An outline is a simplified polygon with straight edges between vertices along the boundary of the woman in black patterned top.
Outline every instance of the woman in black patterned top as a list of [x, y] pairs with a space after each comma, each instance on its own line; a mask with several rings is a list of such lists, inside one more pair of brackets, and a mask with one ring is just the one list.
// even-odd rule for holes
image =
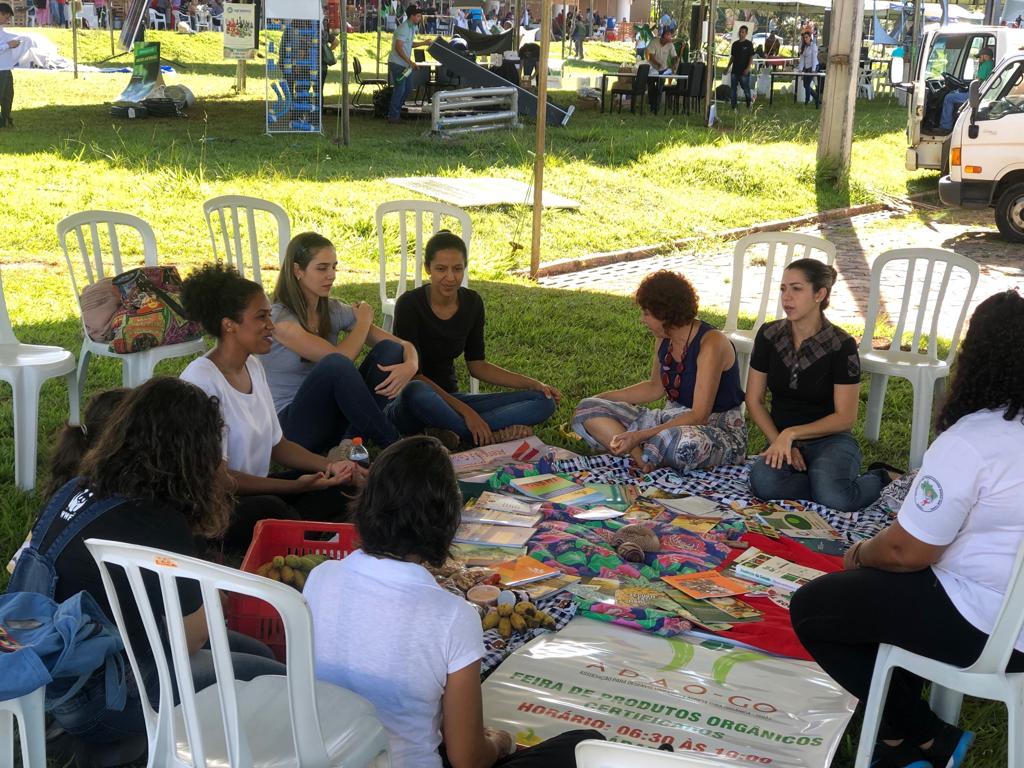
[[[751, 418], [770, 443], [750, 472], [750, 486], [754, 494], [763, 499], [800, 499], [813, 501], [844, 512], [862, 509], [877, 499], [891, 476], [882, 468], [859, 476], [862, 453], [850, 431], [857, 417], [861, 370], [856, 341], [843, 330], [831, 324], [824, 315], [836, 276], [834, 268], [812, 258], [793, 261], [785, 270], [780, 287], [786, 318], [762, 325], [755, 338], [746, 392], [746, 403]], [[771, 392], [771, 412], [765, 407], [765, 391]]]

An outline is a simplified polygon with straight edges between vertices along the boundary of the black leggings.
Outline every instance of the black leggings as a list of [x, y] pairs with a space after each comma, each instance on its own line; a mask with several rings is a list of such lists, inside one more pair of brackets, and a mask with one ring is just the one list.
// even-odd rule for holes
[[[598, 731], [581, 729], [564, 732], [535, 746], [519, 750], [496, 761], [493, 768], [575, 768], [575, 747], [579, 742], [590, 739], [604, 740], [604, 736]], [[451, 768], [442, 744], [441, 753], [444, 768]]]
[[[791, 604], [791, 621], [800, 640], [819, 665], [845, 689], [862, 701], [867, 700], [879, 643], [890, 644], [939, 661], [964, 667], [977, 660], [989, 636], [974, 627], [958, 612], [931, 569], [910, 573], [893, 573], [870, 568], [863, 568], [824, 575], [795, 592]], [[905, 738], [918, 745], [933, 738], [941, 722], [921, 696], [924, 680], [903, 670], [894, 669], [878, 738], [895, 740]], [[1010, 672], [1024, 671], [1024, 653], [1015, 650], [1007, 667]]]

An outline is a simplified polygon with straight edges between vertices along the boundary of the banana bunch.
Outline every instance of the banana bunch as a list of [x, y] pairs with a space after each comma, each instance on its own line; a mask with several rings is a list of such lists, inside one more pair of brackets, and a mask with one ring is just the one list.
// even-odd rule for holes
[[533, 603], [525, 600], [513, 605], [509, 603], [501, 603], [487, 612], [482, 619], [482, 626], [484, 631], [496, 628], [501, 636], [506, 639], [512, 636], [513, 631], [521, 633], [533, 628], [542, 627], [548, 629], [554, 629], [556, 623], [553, 617], [545, 612], [538, 610]]
[[300, 591], [304, 588], [306, 580], [311, 570], [329, 559], [326, 555], [318, 554], [313, 554], [301, 556], [291, 554], [286, 556], [277, 556], [260, 566], [255, 573], [259, 575], [292, 586]]

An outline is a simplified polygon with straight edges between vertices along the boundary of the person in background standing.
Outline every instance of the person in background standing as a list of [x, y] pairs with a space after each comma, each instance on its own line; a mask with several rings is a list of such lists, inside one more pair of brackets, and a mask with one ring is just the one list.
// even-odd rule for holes
[[11, 23], [13, 16], [13, 9], [9, 3], [0, 3], [0, 128], [13, 127], [13, 122], [11, 115], [14, 93], [14, 84], [12, 70], [17, 57], [14, 51], [22, 45], [20, 38], [5, 30], [5, 26]]
[[416, 4], [407, 6], [405, 19], [395, 27], [391, 50], [388, 60], [388, 77], [392, 90], [388, 119], [388, 123], [395, 124], [400, 122], [403, 104], [411, 88], [416, 64], [412, 57], [412, 48], [427, 45], [426, 41], [415, 42], [416, 29], [423, 19], [422, 11]]
[[35, 24], [37, 27], [48, 26], [50, 22], [50, 15], [48, 5], [48, 0], [33, 0], [33, 5], [35, 9]]
[[574, 46], [575, 57], [580, 60], [584, 60], [584, 47], [583, 43], [587, 36], [586, 23], [585, 19], [582, 14], [576, 14], [575, 21], [572, 32], [572, 38]]
[[[810, 73], [817, 73], [818, 59], [818, 47], [815, 42], [811, 31], [805, 30], [801, 36], [801, 43], [798, 66], [801, 72]], [[815, 85], [816, 77], [806, 76], [803, 80], [805, 96], [805, 104], [814, 101], [815, 105], [819, 106], [819, 90]]]
[[754, 53], [753, 43], [747, 38], [748, 30], [747, 25], [741, 25], [738, 30], [738, 39], [732, 44], [728, 68], [731, 72], [731, 97], [730, 102], [733, 109], [737, 109], [737, 92], [739, 87], [743, 88], [748, 111], [751, 107], [752, 99], [750, 80], [750, 71]]

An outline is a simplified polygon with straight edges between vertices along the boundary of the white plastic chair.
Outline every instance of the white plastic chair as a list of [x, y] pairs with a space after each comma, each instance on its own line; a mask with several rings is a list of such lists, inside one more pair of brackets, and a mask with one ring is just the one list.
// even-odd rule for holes
[[[118, 275], [125, 271], [118, 228], [133, 231], [142, 241], [144, 266], [158, 266], [157, 248], [155, 235], [148, 223], [133, 215], [116, 212], [91, 210], [73, 214], [57, 223], [57, 235], [66, 260], [73, 295], [77, 306], [81, 292], [76, 276], [68, 240], [73, 240], [77, 245], [85, 273], [85, 284], [90, 285], [101, 279]], [[97, 355], [120, 359], [123, 365], [122, 382], [125, 387], [134, 387], [151, 378], [156, 364], [162, 360], [205, 352], [206, 347], [202, 339], [157, 347], [140, 352], [121, 354], [110, 351], [108, 343], [94, 341], [89, 336], [83, 320], [83, 340], [78, 363], [78, 390], [80, 398], [84, 391], [90, 356]], [[109, 247], [110, 265], [104, 265], [104, 234]]]
[[162, 27], [165, 31], [167, 28], [167, 19], [165, 14], [162, 14], [153, 9], [149, 9], [149, 20], [151, 29], [158, 29]]
[[44, 687], [40, 688], [17, 699], [0, 701], [0, 768], [14, 768], [14, 744], [13, 721], [17, 717], [21, 751], [21, 766], [46, 766], [46, 748], [44, 702]]
[[77, 424], [79, 417], [79, 392], [74, 354], [60, 347], [23, 344], [19, 342], [14, 333], [4, 297], [2, 275], [0, 275], [0, 381], [6, 381], [12, 387], [15, 454], [15, 483], [18, 488], [28, 491], [33, 489], [35, 484], [38, 431], [38, 417], [40, 389], [43, 382], [57, 376], [64, 376], [69, 392], [70, 423]]
[[[723, 331], [733, 344], [739, 360], [741, 385], [745, 388], [754, 339], [759, 329], [765, 322], [783, 317], [781, 293], [776, 289], [783, 270], [796, 259], [815, 258], [831, 266], [835, 260], [836, 250], [833, 244], [821, 238], [807, 234], [784, 232], [768, 232], [749, 235], [737, 241], [734, 251], [732, 285], [732, 291], [728, 313]], [[743, 280], [745, 271], [749, 269], [746, 257], [751, 250], [767, 248], [765, 256], [764, 275], [760, 288], [758, 309], [753, 327], [748, 330], [738, 329], [738, 319], [743, 297]], [[769, 317], [769, 306], [774, 297], [774, 313]]]
[[[126, 633], [122, 609], [112, 581], [112, 571], [125, 573], [143, 622], [158, 674], [159, 710], [154, 710], [145, 694], [141, 698], [149, 745], [148, 768], [180, 768], [213, 765], [319, 768], [330, 766], [353, 768], [390, 765], [388, 738], [370, 703], [352, 692], [314, 679], [313, 664], [312, 620], [307, 602], [293, 588], [241, 571], [164, 551], [117, 542], [89, 539], [85, 543], [97, 563], [116, 622], [123, 637], [136, 680], [142, 679], [134, 650]], [[235, 681], [219, 590], [255, 597], [267, 602], [280, 614], [287, 637], [286, 657], [287, 675], [260, 676], [248, 682]], [[201, 588], [217, 683], [196, 694], [194, 687], [176, 578], [195, 580]], [[166, 612], [163, 622], [156, 620], [143, 579], [143, 572], [157, 578]], [[161, 622], [166, 626], [170, 660], [162, 640]], [[174, 707], [172, 676], [180, 694], [180, 704]]]
[[212, 15], [206, 6], [200, 6], [196, 14], [197, 24], [197, 31], [201, 30], [212, 31]]
[[598, 740], [586, 740], [578, 743], [575, 749], [576, 768], [728, 768], [737, 764], [718, 761], [702, 755], [692, 756], [686, 752], [678, 753], [658, 750], [651, 748], [615, 742]]
[[277, 253], [278, 265], [283, 264], [287, 246], [291, 238], [291, 225], [289, 216], [283, 208], [275, 203], [258, 198], [238, 195], [224, 195], [207, 200], [203, 205], [215, 261], [223, 255], [218, 252], [218, 233], [227, 263], [235, 267], [243, 277], [249, 277], [245, 264], [243, 241], [243, 223], [244, 227], [244, 240], [248, 247], [252, 280], [261, 284], [259, 245], [257, 234], [257, 213], [265, 213], [274, 219], [277, 229]]
[[[891, 250], [879, 256], [872, 265], [869, 303], [860, 351], [862, 371], [871, 374], [869, 395], [864, 430], [866, 438], [878, 441], [888, 376], [898, 376], [911, 381], [914, 399], [911, 432], [909, 465], [911, 469], [920, 467], [928, 441], [935, 387], [949, 375], [979, 275], [978, 263], [948, 250], [929, 248], [908, 248]], [[883, 272], [894, 263], [904, 262], [906, 269], [898, 314], [890, 301], [886, 302], [886, 315], [895, 321], [895, 331], [888, 349], [875, 350], [872, 343], [876, 329], [881, 301], [880, 294]], [[945, 359], [939, 359], [938, 344], [940, 315], [943, 311], [957, 313], [955, 329], [950, 339], [950, 347]], [[958, 270], [969, 280], [966, 290], [957, 285], [950, 291], [950, 280]], [[913, 333], [909, 351], [901, 350], [904, 334]]]
[[[395, 307], [398, 298], [407, 290], [410, 249], [410, 234], [408, 226], [408, 217], [412, 217], [414, 230], [412, 234], [413, 276], [414, 287], [421, 287], [423, 280], [423, 256], [425, 243], [431, 236], [444, 227], [442, 221], [444, 217], [457, 220], [461, 228], [460, 235], [467, 246], [467, 251], [471, 253], [472, 224], [468, 213], [457, 207], [442, 203], [429, 201], [402, 200], [383, 203], [376, 210], [376, 227], [378, 238], [379, 260], [379, 287], [384, 330], [392, 331]], [[395, 296], [389, 297], [387, 291], [387, 252], [385, 240], [384, 224], [386, 217], [393, 214], [398, 218], [399, 232], [399, 278]], [[478, 380], [470, 376], [470, 393], [477, 393], [479, 388]], [[468, 268], [464, 274], [462, 286], [469, 287]], [[424, 229], [424, 219], [428, 218], [428, 230]]]
[[963, 694], [991, 700], [1002, 700], [1008, 708], [1008, 760], [1006, 764], [1010, 768], [1021, 768], [1024, 764], [1024, 673], [1006, 673], [1006, 668], [1024, 624], [1024, 541], [1021, 541], [1004, 600], [989, 638], [976, 662], [968, 667], [960, 668], [928, 658], [888, 644], [881, 644], [877, 654], [858, 747], [855, 768], [868, 768], [881, 720], [893, 669], [900, 668], [932, 682], [931, 705], [937, 715], [945, 721], [957, 725]]

